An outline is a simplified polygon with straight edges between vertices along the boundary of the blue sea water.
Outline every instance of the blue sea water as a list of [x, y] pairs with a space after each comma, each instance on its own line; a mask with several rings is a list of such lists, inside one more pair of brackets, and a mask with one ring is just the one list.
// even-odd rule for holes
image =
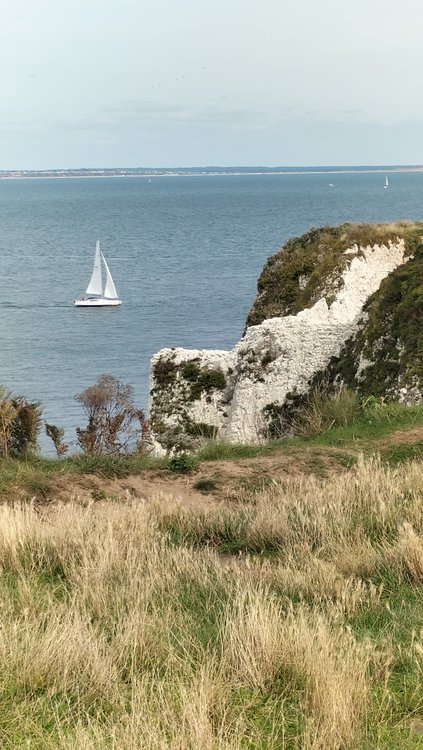
[[[65, 427], [68, 439], [75, 444], [75, 427], [84, 420], [74, 396], [107, 371], [133, 386], [139, 406], [147, 406], [150, 356], [162, 347], [231, 348], [241, 336], [247, 314], [255, 295], [257, 278], [268, 257], [290, 237], [300, 235], [312, 226], [353, 221], [365, 222], [423, 218], [423, 172], [392, 172], [388, 191], [383, 188], [384, 173], [312, 174], [155, 177], [150, 182], [144, 177], [0, 180], [0, 383], [13, 392], [42, 402], [45, 420]], [[84, 292], [91, 273], [96, 238], [101, 243], [123, 303], [120, 308], [74, 309], [72, 300]], [[42, 437], [42, 450], [49, 451], [47, 439]]]

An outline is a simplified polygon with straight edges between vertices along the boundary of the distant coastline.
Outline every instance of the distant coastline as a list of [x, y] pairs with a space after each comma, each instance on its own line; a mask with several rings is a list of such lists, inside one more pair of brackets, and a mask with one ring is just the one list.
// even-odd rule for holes
[[312, 174], [342, 174], [391, 172], [423, 172], [423, 165], [378, 165], [376, 166], [327, 166], [305, 167], [252, 167], [220, 167], [216, 166], [204, 167], [152, 168], [141, 167], [135, 168], [93, 168], [38, 170], [0, 170], [0, 179], [82, 178], [107, 177], [130, 177], [197, 176], [230, 176], [253, 175], [289, 175]]

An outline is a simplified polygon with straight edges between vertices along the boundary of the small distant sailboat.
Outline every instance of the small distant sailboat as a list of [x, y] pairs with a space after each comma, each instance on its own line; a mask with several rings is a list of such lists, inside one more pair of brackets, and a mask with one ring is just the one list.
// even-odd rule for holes
[[389, 186], [389, 181], [387, 176], [385, 176], [385, 182], [384, 189], [387, 189]]
[[332, 188], [334, 187], [334, 184], [333, 183], [329, 183], [329, 185], [328, 186]]
[[[100, 249], [100, 242], [97, 240], [94, 261], [94, 266], [90, 281], [87, 288], [84, 296], [80, 299], [74, 301], [75, 306], [91, 307], [120, 305], [121, 301], [118, 296], [110, 271], [104, 256]], [[103, 262], [106, 274], [106, 282], [103, 292], [102, 267], [101, 262]]]

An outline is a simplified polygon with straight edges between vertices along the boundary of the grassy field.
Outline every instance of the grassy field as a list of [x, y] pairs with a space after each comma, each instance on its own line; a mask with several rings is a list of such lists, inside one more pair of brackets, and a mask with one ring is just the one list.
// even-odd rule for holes
[[[168, 461], [145, 457], [3, 460], [0, 465], [0, 628], [0, 747], [4, 750], [242, 750], [416, 750], [423, 747], [423, 471], [423, 409], [378, 404], [351, 424], [335, 426], [311, 437], [277, 441], [264, 446], [232, 446], [210, 442], [182, 475]], [[153, 488], [146, 499], [128, 495], [127, 482], [135, 476]], [[78, 497], [79, 482], [95, 477], [97, 483], [90, 499]], [[69, 484], [69, 501], [58, 502], [57, 487]], [[191, 494], [197, 485], [206, 495]], [[183, 471], [184, 461], [173, 465]]]
[[360, 458], [354, 468], [328, 477], [302, 476], [225, 504], [210, 499], [193, 506], [164, 495], [151, 502], [97, 502], [83, 508], [79, 503], [0, 505], [0, 744], [2, 748], [151, 750], [237, 750], [243, 748], [286, 750], [393, 750], [423, 747], [423, 595], [423, 466], [418, 461], [393, 468], [374, 458]]

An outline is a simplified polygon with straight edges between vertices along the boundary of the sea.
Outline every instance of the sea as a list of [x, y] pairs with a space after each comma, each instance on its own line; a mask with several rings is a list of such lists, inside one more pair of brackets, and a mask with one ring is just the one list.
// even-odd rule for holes
[[[0, 382], [6, 390], [42, 404], [44, 420], [64, 428], [72, 451], [77, 451], [75, 427], [85, 424], [85, 416], [74, 396], [96, 381], [101, 374], [110, 373], [133, 387], [135, 401], [142, 409], [148, 406], [150, 357], [163, 347], [231, 349], [243, 333], [247, 313], [255, 297], [257, 279], [268, 257], [275, 252], [291, 237], [301, 235], [311, 227], [348, 222], [381, 222], [403, 219], [423, 219], [423, 172], [397, 171], [389, 174], [389, 188], [384, 190], [384, 172], [324, 172], [319, 173], [132, 177], [24, 179], [0, 179]], [[100, 240], [123, 305], [117, 308], [86, 309], [73, 307], [73, 300], [83, 294], [91, 275], [96, 239]], [[43, 433], [39, 436], [42, 453], [53, 455], [52, 445]]]

